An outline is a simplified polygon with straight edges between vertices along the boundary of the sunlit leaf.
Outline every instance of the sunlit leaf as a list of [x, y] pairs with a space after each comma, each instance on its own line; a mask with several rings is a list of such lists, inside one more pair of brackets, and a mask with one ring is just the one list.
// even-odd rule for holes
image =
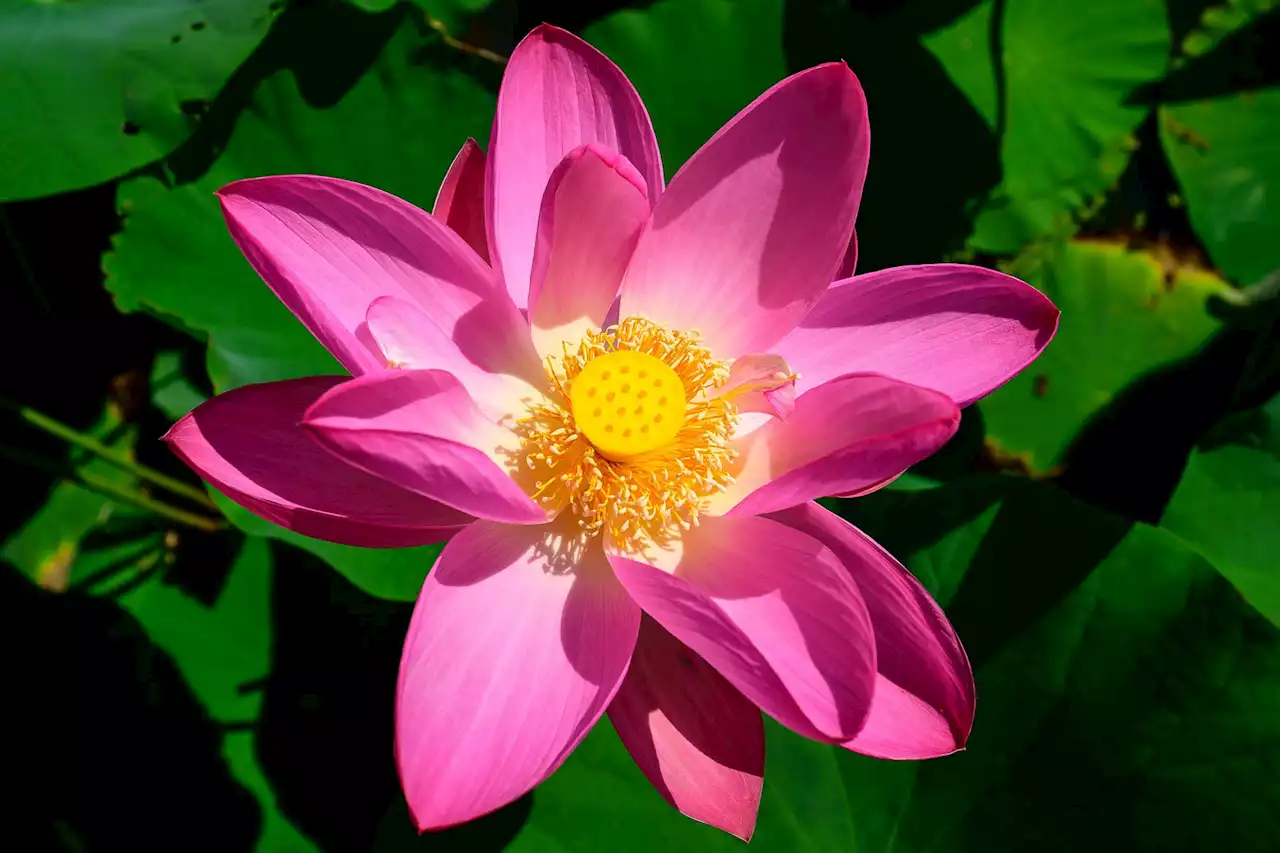
[[257, 0], [84, 0], [80, 2], [41, 2], [37, 0], [1, 0], [0, 5], [0, 99], [5, 104], [3, 156], [0, 160], [0, 200], [48, 195], [100, 183], [167, 155], [194, 131], [205, 108], [233, 72], [263, 38], [282, 3]]

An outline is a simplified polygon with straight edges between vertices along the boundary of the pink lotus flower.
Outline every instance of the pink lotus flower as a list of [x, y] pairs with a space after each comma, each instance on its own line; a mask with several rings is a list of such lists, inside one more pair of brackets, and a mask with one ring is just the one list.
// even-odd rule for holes
[[291, 175], [235, 182], [219, 194], [233, 238], [268, 285], [351, 374], [242, 387], [214, 398], [180, 421], [166, 437], [179, 456], [223, 493], [267, 519], [315, 538], [377, 548], [449, 541], [423, 587], [405, 644], [396, 699], [397, 757], [406, 796], [420, 829], [446, 828], [508, 804], [550, 776], [604, 713], [657, 791], [683, 813], [747, 839], [753, 831], [763, 776], [762, 710], [799, 734], [885, 759], [938, 757], [964, 747], [974, 714], [973, 676], [961, 645], [938, 606], [898, 562], [857, 529], [812, 502], [816, 497], [870, 492], [938, 449], [956, 431], [960, 408], [1003, 384], [1039, 354], [1056, 329], [1058, 311], [1039, 291], [1003, 274], [964, 265], [913, 266], [853, 276], [853, 229], [869, 155], [866, 107], [857, 79], [843, 63], [819, 66], [781, 81], [728, 123], [665, 185], [656, 141], [641, 99], [617, 67], [570, 33], [542, 26], [517, 46], [502, 83], [488, 157], [468, 141], [445, 178], [432, 215], [370, 187], [330, 178]]

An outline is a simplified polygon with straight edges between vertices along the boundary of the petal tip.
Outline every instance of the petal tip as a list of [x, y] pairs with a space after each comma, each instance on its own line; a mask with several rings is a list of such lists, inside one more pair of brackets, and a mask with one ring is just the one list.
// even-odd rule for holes
[[582, 41], [581, 39], [565, 29], [544, 21], [533, 28], [525, 38], [546, 41], [550, 41], [567, 37], [574, 42]]
[[270, 175], [237, 179], [226, 184], [216, 190], [214, 194], [225, 204], [227, 199], [245, 195], [247, 190], [265, 183], [284, 182], [282, 180], [297, 176], [285, 175]]
[[518, 52], [542, 45], [563, 47], [572, 50], [585, 46], [594, 51], [588, 43], [574, 33], [552, 24], [544, 22], [539, 24], [527, 33], [524, 38], [520, 40], [512, 54], [513, 56]]
[[605, 166], [611, 169], [633, 186], [641, 195], [644, 199], [648, 200], [648, 188], [644, 177], [631, 161], [621, 154], [605, 145], [595, 142], [590, 142], [576, 148], [565, 159], [575, 164], [589, 155], [595, 157]]
[[843, 86], [851, 86], [861, 96], [862, 90], [859, 78], [845, 60], [839, 60], [824, 63], [814, 66], [793, 76], [798, 77], [818, 77], [829, 80]]

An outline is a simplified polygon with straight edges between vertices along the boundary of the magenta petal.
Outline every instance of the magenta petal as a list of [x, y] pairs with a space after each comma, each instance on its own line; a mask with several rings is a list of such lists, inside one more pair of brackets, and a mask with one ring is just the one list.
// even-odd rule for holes
[[432, 210], [433, 215], [445, 223], [471, 246], [482, 260], [489, 261], [484, 204], [484, 186], [486, 167], [486, 157], [473, 138], [468, 138], [453, 161], [442, 182]]
[[520, 524], [536, 524], [546, 521], [546, 513], [507, 475], [504, 465], [518, 443], [510, 431], [485, 418], [455, 376], [437, 370], [393, 370], [354, 379], [333, 388], [306, 410], [302, 424], [328, 450], [353, 465], [417, 493], [481, 518]]
[[644, 179], [625, 158], [597, 144], [588, 144], [569, 153], [550, 176], [542, 202], [529, 294], [529, 317], [535, 341], [542, 356], [562, 356], [565, 341], [575, 347], [586, 331], [600, 329], [615, 298], [625, 269], [650, 209]]
[[775, 348], [800, 375], [801, 392], [845, 373], [871, 371], [946, 393], [962, 406], [981, 398], [1009, 380], [1038, 356], [1057, 330], [1059, 312], [1052, 302], [1035, 288], [1011, 276], [979, 267], [957, 264], [938, 264], [892, 268], [866, 274], [833, 285], [805, 319]]
[[830, 496], [848, 499], [859, 497], [872, 493], [881, 489], [898, 479], [905, 471], [905, 470], [892, 476], [888, 477], [869, 486], [862, 487], [849, 492], [844, 492]]
[[845, 253], [835, 276], [835, 280], [847, 279], [855, 275], [858, 252], [858, 244], [856, 230], [852, 235]]
[[524, 38], [511, 55], [504, 74], [492, 128], [486, 185], [489, 246], [495, 268], [499, 270], [515, 303], [526, 308], [540, 208], [545, 188], [554, 169], [568, 153], [585, 144], [598, 143], [624, 156], [643, 176], [650, 200], [657, 199], [663, 188], [663, 173], [656, 140], [645, 108], [630, 82], [609, 59], [575, 35], [544, 24]]
[[413, 818], [420, 829], [437, 829], [468, 821], [513, 801], [550, 776], [601, 716], [621, 683], [636, 642], [641, 613], [613, 577], [598, 546], [577, 566], [548, 565], [545, 558], [557, 533], [548, 527], [516, 527], [479, 521], [451, 539], [423, 585], [405, 642], [396, 699], [396, 755], [402, 783]]
[[893, 477], [937, 451], [957, 430], [961, 414], [956, 406], [946, 395], [874, 374], [854, 374], [830, 381], [797, 397], [794, 411], [784, 420], [773, 420], [733, 444], [739, 455], [735, 468], [735, 482], [711, 501], [711, 512], [745, 515], [768, 513], [823, 497], [864, 491]]
[[687, 816], [716, 827], [749, 841], [755, 826], [764, 775], [764, 733], [760, 711], [701, 658], [646, 616], [626, 678], [609, 707], [609, 718], [632, 757], [664, 799]]
[[704, 517], [697, 526], [684, 534], [682, 554], [660, 553], [656, 559], [676, 565], [654, 566], [631, 554], [608, 553], [611, 566], [632, 598], [665, 629], [704, 658], [734, 686], [761, 709], [803, 736], [840, 743], [858, 735], [870, 707], [874, 685], [876, 651], [869, 618], [856, 586], [834, 555], [816, 540], [769, 519], [754, 517], [712, 517]]
[[481, 303], [500, 301], [519, 323], [519, 315], [503, 294], [492, 272], [457, 234], [431, 215], [390, 194], [350, 181], [303, 175], [291, 175], [237, 181], [222, 188], [218, 194], [230, 232], [247, 259], [277, 296], [354, 376], [386, 367], [364, 328], [367, 307], [376, 298], [389, 295], [415, 302], [452, 336], [488, 334], [489, 329], [461, 328], [465, 316]]
[[917, 759], [946, 755], [964, 747], [973, 723], [976, 702], [973, 674], [963, 647], [940, 607], [899, 562], [854, 526], [817, 505], [807, 504], [778, 513], [771, 517], [822, 542], [843, 562], [861, 591], [874, 627], [879, 675], [871, 712], [862, 731], [844, 746], [854, 751], [882, 758]]
[[658, 202], [638, 245], [623, 286], [621, 316], [640, 315], [676, 328], [696, 328], [718, 358], [767, 351], [804, 317], [829, 285], [849, 247], [866, 173], [870, 140], [864, 96], [854, 74], [842, 63], [832, 63], [798, 73], [777, 84], [731, 120], [685, 164]]
[[[545, 373], [532, 346], [526, 326], [522, 323], [515, 329], [471, 339], [466, 353], [423, 311], [411, 303], [397, 297], [385, 296], [376, 300], [368, 307], [367, 320], [369, 334], [388, 363], [398, 368], [444, 370], [459, 380], [490, 419], [495, 420], [525, 411], [524, 403], [546, 387]], [[490, 303], [474, 308], [474, 316], [483, 316], [495, 303]]]
[[472, 517], [349, 466], [317, 445], [300, 425], [304, 411], [326, 392], [345, 381], [347, 377], [315, 377], [241, 387], [212, 398], [178, 421], [164, 437], [172, 450], [197, 473], [238, 504], [264, 518], [293, 531], [319, 539], [364, 547], [405, 547], [442, 541]]

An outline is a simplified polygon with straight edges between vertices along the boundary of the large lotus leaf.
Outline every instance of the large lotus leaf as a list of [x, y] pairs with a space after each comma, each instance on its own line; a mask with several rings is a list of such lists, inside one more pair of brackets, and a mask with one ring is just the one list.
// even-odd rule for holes
[[582, 36], [616, 62], [634, 82], [650, 113], [658, 137], [668, 181], [678, 168], [734, 114], [787, 74], [782, 39], [784, 3], [780, 0], [663, 0], [645, 8], [615, 12], [586, 28]]
[[1215, 276], [1189, 268], [1165, 269], [1152, 254], [1127, 250], [1122, 244], [1097, 241], [1078, 241], [1067, 244], [1027, 278], [1056, 302], [1064, 317], [1054, 341], [1035, 363], [980, 404], [989, 439], [1000, 451], [1019, 455], [1036, 472], [1050, 471], [1084, 423], [1110, 403], [1123, 388], [1143, 374], [1194, 353], [1219, 327], [1206, 310], [1209, 298], [1226, 290], [1227, 285]]
[[0, 201], [47, 195], [101, 183], [169, 154], [190, 135], [203, 108], [263, 38], [281, 3], [262, 0], [0, 0], [0, 99], [4, 104], [3, 141], [0, 146]]
[[1258, 609], [1280, 627], [1280, 529], [1276, 523], [1280, 499], [1280, 395], [1260, 409], [1235, 416], [1191, 455], [1178, 487], [1161, 520], [1161, 526], [1173, 532], [1206, 557]]
[[[1166, 69], [1170, 37], [1164, 4], [1155, 0], [1120, 0], [1086, 3], [1075, 0], [1022, 0], [1001, 5], [1004, 19], [999, 22], [1002, 53], [1003, 106], [998, 109], [1003, 180], [980, 210], [969, 246], [982, 252], [1007, 253], [1034, 239], [1069, 230], [1072, 218], [1115, 181], [1124, 169], [1133, 146], [1132, 134], [1147, 112], [1135, 95], [1142, 87], [1159, 79]], [[982, 66], [983, 51], [956, 52], [947, 38], [943, 45], [925, 40], [952, 73], [953, 79], [985, 115], [991, 76]], [[975, 39], [982, 15], [953, 24], [961, 38]]]
[[1160, 110], [1160, 132], [1163, 145], [1180, 186], [1193, 227], [1217, 267], [1240, 284], [1251, 284], [1280, 265], [1280, 258], [1275, 249], [1275, 235], [1280, 222], [1273, 196], [1280, 190], [1280, 160], [1274, 142], [1280, 135], [1280, 87], [1253, 91], [1239, 92], [1203, 100], [1164, 105]]
[[[286, 19], [298, 29], [289, 35], [309, 47], [300, 67], [276, 72], [259, 83], [223, 151], [210, 168], [193, 181], [170, 186], [149, 175], [125, 182], [118, 191], [125, 225], [104, 261], [109, 287], [122, 311], [145, 310], [176, 320], [183, 327], [208, 336], [210, 374], [218, 391], [245, 384], [306, 375], [341, 373], [341, 369], [270, 292], [239, 253], [228, 234], [213, 193], [227, 183], [245, 177], [303, 172], [341, 177], [374, 185], [429, 209], [446, 168], [467, 136], [485, 139], [495, 100], [488, 90], [459, 67], [456, 54], [431, 35], [424, 36], [402, 9], [377, 16], [338, 6]], [[376, 51], [384, 41], [380, 54], [354, 84], [342, 78], [341, 62], [356, 62], [362, 52]]]

